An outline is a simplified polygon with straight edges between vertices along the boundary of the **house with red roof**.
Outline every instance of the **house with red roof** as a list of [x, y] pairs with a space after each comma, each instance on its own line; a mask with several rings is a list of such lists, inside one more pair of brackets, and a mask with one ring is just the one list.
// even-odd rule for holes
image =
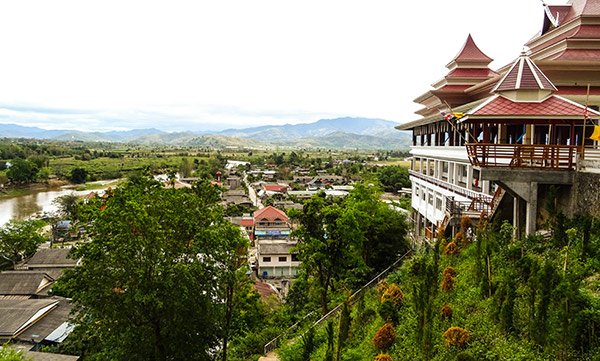
[[[600, 154], [598, 142], [592, 135], [600, 117], [600, 0], [572, 0], [566, 5], [541, 5], [542, 27], [539, 33], [526, 43], [523, 52], [512, 62], [493, 71], [489, 66], [492, 59], [482, 51], [470, 34], [458, 53], [447, 65], [448, 72], [427, 91], [414, 100], [422, 106], [416, 113], [420, 118], [401, 125], [396, 129], [413, 131], [411, 179], [412, 183], [412, 203], [416, 233], [421, 237], [436, 238], [442, 230], [450, 237], [456, 232], [460, 218], [466, 216], [473, 219], [499, 217], [512, 221], [518, 235], [535, 233], [548, 216], [538, 206], [552, 199], [564, 214], [584, 212], [600, 215], [600, 206], [593, 202], [585, 202], [579, 180], [585, 178], [586, 182], [600, 182]], [[600, 192], [596, 195], [587, 195], [589, 199], [600, 199]]]
[[257, 247], [257, 268], [259, 277], [266, 278], [292, 278], [296, 276], [300, 263], [297, 258], [297, 254], [293, 250], [297, 243], [290, 238], [291, 230], [289, 219], [284, 212], [272, 206], [268, 206], [254, 212], [254, 237]]

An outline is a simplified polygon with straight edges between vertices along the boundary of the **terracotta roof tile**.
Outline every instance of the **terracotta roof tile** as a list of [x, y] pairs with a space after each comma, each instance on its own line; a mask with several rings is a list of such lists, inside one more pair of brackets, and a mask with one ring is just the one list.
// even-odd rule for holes
[[544, 116], [557, 117], [564, 116], [568, 117], [575, 116], [583, 116], [584, 111], [583, 106], [579, 106], [558, 96], [552, 96], [545, 100], [539, 103], [533, 102], [514, 102], [506, 98], [499, 96], [481, 108], [475, 111], [472, 115], [481, 116]]
[[259, 210], [255, 211], [253, 215], [255, 220], [258, 219], [274, 219], [278, 218], [284, 221], [287, 221], [288, 219], [287, 215], [282, 211], [272, 206], [268, 206]]
[[473, 62], [478, 61], [485, 62], [486, 64], [490, 63], [493, 59], [484, 54], [475, 43], [471, 35], [469, 34], [465, 43], [463, 47], [455, 57], [454, 59], [457, 63], [463, 61]]
[[523, 89], [536, 90], [534, 89], [556, 91], [556, 88], [539, 68], [531, 61], [527, 55], [521, 53], [521, 55], [501, 80], [496, 85], [492, 92], [498, 92]]
[[490, 77], [496, 74], [490, 68], [456, 68], [449, 72], [446, 76], [446, 78], [464, 77], [465, 78], [481, 78]]

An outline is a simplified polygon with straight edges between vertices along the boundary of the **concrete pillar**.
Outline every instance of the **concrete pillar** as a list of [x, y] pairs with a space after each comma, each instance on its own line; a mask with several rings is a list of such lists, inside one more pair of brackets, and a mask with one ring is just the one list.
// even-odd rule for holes
[[462, 167], [458, 164], [458, 163], [454, 163], [453, 172], [453, 184], [459, 185], [459, 179], [460, 181], [459, 170], [460, 172]]
[[425, 173], [426, 175], [430, 175], [429, 174], [430, 163], [428, 158], [425, 159], [425, 165], [426, 163], [425, 168], [426, 172]]
[[526, 204], [526, 218], [525, 231], [526, 235], [530, 235], [534, 234], [536, 230], [537, 210], [537, 205], [538, 183], [536, 182], [530, 182], [530, 196]]
[[520, 221], [521, 211], [520, 213], [521, 200], [519, 196], [514, 196], [513, 203], [513, 221], [512, 223], [514, 227], [514, 232], [513, 236], [516, 238], [520, 238], [521, 232]]
[[490, 181], [484, 181], [486, 180], [482, 181], [481, 180], [482, 188], [482, 192], [486, 194], [489, 194], [490, 192]]
[[467, 165], [467, 172], [466, 187], [467, 189], [472, 190], [473, 188], [473, 168], [471, 165]]
[[448, 167], [448, 183], [455, 184], [455, 176], [454, 171], [455, 163], [453, 162], [449, 162]]

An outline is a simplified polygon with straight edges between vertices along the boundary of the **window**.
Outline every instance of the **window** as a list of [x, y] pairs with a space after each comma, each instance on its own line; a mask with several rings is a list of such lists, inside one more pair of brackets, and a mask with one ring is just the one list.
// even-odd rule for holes
[[442, 199], [440, 198], [436, 198], [436, 209], [441, 210], [442, 210]]
[[263, 262], [271, 262], [271, 257], [263, 257]]
[[285, 256], [281, 256], [278, 258], [279, 262], [287, 262], [287, 257]]
[[291, 261], [293, 262], [297, 262], [299, 261], [298, 256], [297, 254], [292, 254], [291, 257]]

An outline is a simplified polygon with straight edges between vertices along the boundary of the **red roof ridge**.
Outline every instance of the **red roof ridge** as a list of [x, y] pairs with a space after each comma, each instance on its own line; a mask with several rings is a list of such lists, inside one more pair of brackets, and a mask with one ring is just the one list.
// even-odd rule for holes
[[492, 90], [492, 93], [514, 90], [546, 90], [552, 92], [558, 91], [556, 87], [527, 55], [525, 52], [522, 52], [520, 57], [514, 62], [512, 66], [501, 79]]
[[263, 208], [256, 211], [255, 211], [253, 215], [254, 219], [261, 218], [275, 217], [280, 216], [284, 220], [288, 220], [286, 213], [270, 205], [268, 206]]
[[450, 68], [453, 63], [464, 62], [484, 62], [487, 66], [493, 59], [491, 58], [481, 51], [479, 47], [475, 43], [471, 34], [469, 34], [463, 46], [459, 52], [454, 58], [448, 65]]

